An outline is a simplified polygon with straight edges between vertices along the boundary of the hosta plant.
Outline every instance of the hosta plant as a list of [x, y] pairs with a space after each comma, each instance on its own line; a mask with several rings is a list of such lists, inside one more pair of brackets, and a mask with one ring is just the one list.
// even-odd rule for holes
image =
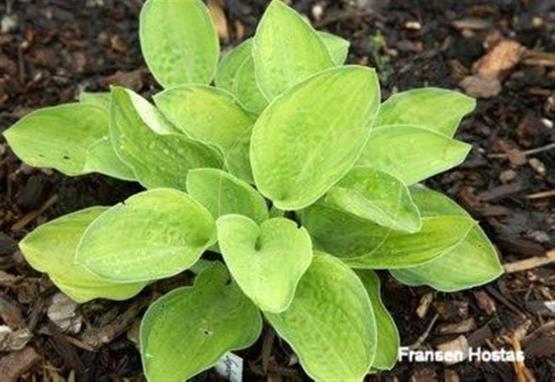
[[[376, 73], [372, 68], [344, 64], [350, 44], [338, 36], [315, 30], [305, 19], [279, 0], [271, 1], [254, 35], [221, 57], [218, 38], [208, 10], [200, 0], [148, 0], [140, 15], [140, 41], [145, 61], [163, 90], [153, 97], [153, 103], [130, 90], [113, 85], [109, 93], [82, 93], [78, 102], [40, 109], [24, 117], [3, 133], [15, 153], [29, 165], [53, 168], [70, 177], [94, 172], [143, 185], [145, 190], [114, 206], [97, 206], [72, 213], [38, 227], [19, 243], [26, 260], [78, 303], [101, 297], [121, 301], [134, 296], [151, 283], [189, 270], [197, 274], [194, 283], [174, 290], [150, 305], [141, 324], [140, 346], [145, 374], [150, 381], [183, 381], [211, 367], [227, 352], [248, 347], [259, 338], [264, 321], [291, 347], [307, 374], [316, 380], [361, 380], [367, 374], [394, 367], [400, 340], [396, 327], [380, 297], [380, 279], [374, 270], [386, 270], [401, 283], [412, 286], [425, 285], [450, 293], [489, 282], [503, 272], [494, 249], [477, 222], [452, 200], [418, 183], [463, 162], [471, 146], [452, 138], [461, 119], [473, 110], [476, 101], [455, 91], [432, 88], [417, 89], [399, 93], [382, 102]], [[211, 251], [210, 261], [201, 257]]]

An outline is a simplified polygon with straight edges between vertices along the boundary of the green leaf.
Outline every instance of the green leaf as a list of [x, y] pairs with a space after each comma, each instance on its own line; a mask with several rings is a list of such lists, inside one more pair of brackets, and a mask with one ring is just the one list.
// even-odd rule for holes
[[79, 95], [79, 103], [85, 103], [95, 105], [109, 112], [110, 111], [111, 97], [111, 92], [98, 92], [96, 93], [83, 91]]
[[117, 155], [108, 136], [106, 136], [96, 141], [89, 146], [84, 167], [84, 172], [97, 172], [103, 174], [105, 174], [118, 179], [131, 181], [135, 181], [136, 178], [131, 168], [121, 161]]
[[328, 70], [318, 74], [290, 89], [272, 103], [258, 119], [253, 130], [250, 155], [254, 178], [260, 192], [272, 200], [277, 207], [284, 210], [294, 210], [303, 208], [313, 203], [324, 194], [349, 171], [358, 158], [367, 140], [370, 130], [370, 123], [376, 112], [380, 96], [379, 84], [374, 70], [356, 66], [347, 66]]
[[130, 90], [118, 87], [112, 87], [112, 119], [110, 127], [111, 137], [116, 153], [128, 166], [132, 168], [138, 180], [145, 188], [168, 187], [185, 190], [187, 172], [191, 169], [205, 167], [222, 167], [220, 154], [214, 149], [200, 142], [187, 137], [182, 134], [176, 134], [171, 132], [172, 127], [154, 107], [140, 96]]
[[398, 330], [394, 320], [384, 305], [381, 298], [380, 291], [380, 280], [377, 274], [371, 270], [356, 270], [355, 272], [362, 282], [366, 290], [371, 301], [376, 321], [377, 331], [377, 351], [374, 361], [372, 365], [372, 369], [385, 370], [391, 370], [397, 361], [398, 354], [398, 350], [400, 346], [400, 339]]
[[187, 178], [187, 191], [192, 197], [207, 208], [215, 219], [221, 216], [229, 214], [238, 214], [246, 216], [258, 223], [261, 223], [269, 218], [267, 205], [265, 201], [252, 186], [221, 170], [204, 168], [206, 169], [197, 169], [189, 171]]
[[332, 207], [338, 208], [361, 218], [370, 220], [380, 225], [394, 229], [413, 233], [418, 231], [421, 227], [420, 214], [410, 195], [408, 188], [396, 178], [381, 171], [368, 167], [355, 167], [335, 186], [324, 196], [324, 203]]
[[73, 103], [39, 109], [25, 116], [3, 133], [11, 148], [20, 159], [31, 166], [53, 168], [66, 175], [72, 176], [84, 174], [84, 167], [89, 146], [108, 133], [108, 112], [94, 105], [83, 103]]
[[368, 165], [385, 172], [396, 177], [407, 185], [411, 185], [427, 178], [456, 166], [463, 162], [471, 148], [470, 145], [452, 139], [428, 129], [405, 125], [379, 127], [373, 131], [358, 161], [358, 165]]
[[425, 263], [444, 254], [465, 239], [475, 223], [472, 219], [462, 216], [450, 216], [428, 217], [422, 218], [422, 228], [418, 233], [410, 234], [388, 229], [340, 211], [317, 204], [303, 211], [301, 215], [302, 223], [310, 233], [317, 247], [340, 258], [351, 267], [376, 269], [403, 268]]
[[259, 24], [254, 38], [253, 53], [257, 82], [262, 92], [268, 100], [272, 100], [287, 89], [319, 71], [335, 66], [327, 47], [312, 26], [295, 11], [280, 1], [276, 0], [270, 3]]
[[209, 212], [201, 205], [184, 192], [170, 189], [155, 189], [136, 194], [125, 201], [111, 208], [95, 220], [86, 230], [78, 246], [76, 261], [97, 275], [118, 282], [127, 282], [148, 281], [172, 276], [179, 273], [193, 265], [207, 248], [216, 242], [215, 223]]
[[293, 298], [299, 281], [311, 263], [312, 257], [312, 246], [309, 234], [304, 228], [298, 228], [295, 222], [282, 218], [276, 218], [268, 220], [259, 225], [254, 221], [245, 216], [237, 215], [227, 215], [217, 219], [218, 242], [225, 261], [233, 277], [246, 295], [262, 310], [274, 313], [278, 313], [287, 309]]
[[[428, 285], [438, 290], [446, 292], [453, 292], [475, 287], [489, 282], [500, 276], [504, 271], [493, 246], [481, 228], [476, 224], [470, 231], [466, 238], [458, 245], [442, 256], [421, 266], [392, 270], [392, 275], [405, 284], [412, 286]], [[416, 201], [425, 216], [444, 216], [449, 215], [468, 216], [467, 212], [447, 197], [437, 192], [421, 187], [413, 187], [411, 190]]]
[[140, 16], [139, 35], [142, 52], [147, 65], [156, 79], [163, 87], [167, 87], [189, 83], [209, 84], [214, 77], [219, 57], [219, 42], [217, 33], [208, 10], [201, 0], [174, 1], [160, 0], [148, 0], [143, 6]]
[[349, 41], [333, 34], [326, 32], [318, 32], [319, 35], [328, 49], [332, 58], [336, 65], [343, 65], [347, 58], [350, 45]]
[[390, 233], [391, 229], [378, 225], [373, 222], [366, 219], [359, 218], [349, 213], [333, 208], [321, 203], [317, 203], [302, 211], [300, 214], [302, 224], [309, 232], [316, 248], [323, 250], [335, 256], [345, 259], [362, 257], [372, 252], [386, 240]]
[[459, 124], [463, 117], [473, 111], [476, 105], [476, 100], [458, 92], [446, 89], [432, 88], [420, 88], [398, 93], [392, 96], [382, 104], [376, 120], [374, 126], [395, 125], [414, 125], [421, 126], [445, 135], [449, 137], [453, 136]]
[[51, 279], [60, 289], [74, 300], [81, 303], [98, 298], [106, 298], [116, 300], [122, 300], [130, 298], [140, 292], [146, 284], [138, 283], [118, 284], [106, 279], [96, 276], [74, 261], [79, 240], [87, 227], [108, 208], [105, 207], [93, 207], [63, 216], [40, 226], [26, 236], [19, 245], [24, 257], [31, 266], [38, 271], [48, 273]]
[[229, 277], [225, 268], [221, 263], [217, 263], [203, 271], [197, 276], [194, 286], [175, 289], [162, 297], [150, 306], [142, 320], [140, 331], [140, 345], [144, 371], [148, 381], [184, 381], [215, 365], [226, 352], [245, 348], [251, 346], [259, 336], [262, 328], [262, 321], [259, 311], [242, 293], [235, 283], [228, 283]]
[[280, 336], [285, 339], [297, 354], [303, 368], [311, 378], [317, 381], [361, 381], [368, 371], [373, 362], [376, 353], [377, 333], [375, 318], [367, 292], [356, 274], [340, 261], [328, 255], [315, 254], [311, 265], [299, 284], [296, 295], [287, 311], [279, 314], [266, 313], [265, 316]]
[[154, 97], [155, 103], [163, 114], [177, 127], [191, 138], [216, 147], [224, 154], [225, 164], [233, 174], [247, 181], [252, 182], [252, 174], [249, 161], [249, 148], [251, 131], [254, 121], [239, 104], [232, 95], [223, 90], [211, 87], [199, 85], [184, 85], [165, 90]]
[[258, 86], [255, 74], [255, 67], [253, 58], [249, 57], [239, 68], [234, 85], [231, 91], [235, 94], [248, 111], [258, 116], [268, 105], [268, 102]]
[[243, 63], [252, 57], [252, 38], [249, 38], [227, 52], [220, 62], [217, 71], [215, 79], [215, 83], [217, 87], [233, 92], [234, 84], [237, 79], [237, 74]]

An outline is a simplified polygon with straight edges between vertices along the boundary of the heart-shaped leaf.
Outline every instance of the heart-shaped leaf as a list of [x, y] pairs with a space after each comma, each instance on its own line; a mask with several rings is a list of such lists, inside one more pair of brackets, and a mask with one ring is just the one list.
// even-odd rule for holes
[[266, 99], [271, 100], [295, 84], [320, 71], [336, 66], [326, 46], [320, 37], [310, 24], [303, 19], [298, 13], [280, 1], [272, 1], [266, 10], [259, 24], [254, 38], [253, 53], [257, 82]]
[[106, 298], [116, 300], [122, 300], [130, 298], [137, 294], [147, 283], [131, 283], [127, 284], [115, 283], [107, 279], [96, 276], [75, 262], [77, 246], [86, 228], [108, 208], [106, 207], [92, 207], [60, 217], [40, 226], [26, 236], [19, 245], [25, 258], [33, 268], [41, 272], [48, 273], [51, 279], [60, 289], [74, 300], [81, 303], [98, 298]]
[[111, 137], [116, 153], [128, 166], [132, 168], [138, 180], [145, 188], [170, 187], [185, 190], [187, 173], [190, 169], [204, 167], [222, 167], [221, 155], [214, 149], [200, 142], [173, 132], [173, 127], [149, 102], [130, 90], [118, 87], [112, 87], [112, 112], [110, 129]]
[[89, 146], [108, 134], [109, 115], [103, 108], [87, 103], [73, 103], [39, 109], [27, 115], [12, 126], [3, 133], [11, 148], [20, 159], [32, 166], [53, 168], [66, 175], [73, 176], [87, 173], [84, 169]]
[[144, 59], [155, 78], [163, 87], [167, 87], [189, 83], [209, 84], [214, 77], [219, 57], [219, 40], [208, 9], [201, 0], [173, 1], [169, 2], [164, 0], [148, 0], [143, 6], [140, 16], [139, 33], [141, 47]]
[[274, 313], [278, 313], [287, 309], [293, 298], [299, 281], [311, 263], [312, 257], [312, 246], [309, 234], [304, 228], [298, 228], [295, 222], [282, 218], [276, 218], [265, 221], [260, 226], [252, 220], [244, 216], [238, 215], [227, 215], [217, 219], [218, 242], [225, 261], [233, 277], [246, 295], [262, 310]]
[[264, 313], [267, 319], [281, 337], [285, 339], [297, 354], [304, 370], [316, 381], [361, 381], [368, 371], [373, 362], [376, 353], [377, 333], [376, 322], [369, 297], [363, 285], [355, 273], [339, 260], [324, 254], [315, 254], [311, 265], [299, 283], [295, 297], [287, 311], [278, 314]]
[[[440, 291], [452, 292], [470, 288], [490, 282], [501, 275], [504, 270], [500, 263], [494, 247], [479, 226], [475, 224], [465, 239], [458, 245], [442, 256], [421, 266], [392, 270], [392, 275], [403, 283], [413, 286], [428, 285]], [[437, 192], [421, 187], [413, 186], [411, 191], [417, 204], [421, 209], [423, 216], [468, 216], [467, 212], [447, 197]]]
[[258, 310], [233, 282], [229, 283], [229, 276], [224, 266], [220, 263], [216, 263], [200, 273], [195, 281], [194, 286], [175, 289], [162, 297], [150, 306], [142, 320], [140, 331], [140, 345], [144, 371], [148, 381], [184, 381], [215, 365], [226, 352], [248, 347], [254, 343], [259, 336], [262, 328], [262, 320]]
[[434, 131], [419, 127], [404, 125], [392, 125], [374, 129], [358, 161], [358, 165], [365, 165], [374, 167], [396, 177], [408, 186], [458, 165], [465, 159], [471, 148], [469, 145], [452, 139]]
[[197, 85], [184, 85], [165, 90], [154, 97], [155, 103], [163, 114], [178, 128], [191, 138], [216, 147], [223, 153], [225, 166], [235, 175], [247, 181], [252, 182], [252, 174], [249, 161], [249, 148], [251, 131], [254, 121], [240, 105], [231, 94], [223, 90], [212, 87]]
[[405, 231], [413, 233], [418, 231], [421, 227], [420, 214], [410, 195], [408, 188], [396, 178], [381, 171], [368, 167], [355, 167], [335, 186], [324, 196], [324, 201], [327, 205], [341, 209], [361, 218], [370, 220], [380, 225], [396, 230]]
[[177, 190], [169, 189], [155, 189], [136, 194], [122, 203], [111, 208], [95, 220], [86, 230], [78, 247], [76, 261], [97, 275], [118, 282], [127, 282], [148, 281], [172, 276], [192, 266], [207, 248], [216, 242], [215, 223], [208, 210], [185, 193]]
[[221, 170], [215, 169], [196, 169], [189, 171], [187, 178], [187, 191], [192, 197], [207, 208], [215, 219], [221, 216], [229, 214], [238, 214], [246, 216], [253, 220], [259, 224], [268, 219], [268, 208], [264, 200], [253, 187], [246, 183]]
[[370, 123], [376, 112], [380, 96], [379, 86], [375, 72], [371, 69], [355, 66], [347, 66], [328, 70], [318, 74], [290, 89], [272, 103], [258, 119], [253, 130], [250, 155], [254, 178], [260, 192], [272, 200], [277, 207], [284, 210], [294, 210], [303, 208], [313, 203], [324, 194], [349, 171], [358, 158], [370, 133]]
[[375, 370], [391, 370], [397, 361], [398, 354], [398, 350], [400, 346], [400, 339], [398, 330], [394, 320], [383, 304], [380, 293], [380, 280], [377, 274], [371, 270], [356, 270], [356, 274], [362, 282], [366, 290], [371, 301], [376, 322], [377, 330], [377, 352], [371, 368]]
[[473, 111], [476, 105], [476, 101], [472, 98], [458, 92], [446, 89], [434, 88], [420, 88], [398, 93], [392, 96], [380, 106], [380, 110], [376, 119], [374, 126], [397, 125], [415, 125], [429, 129], [445, 135], [449, 137], [453, 136], [459, 124], [463, 117]]

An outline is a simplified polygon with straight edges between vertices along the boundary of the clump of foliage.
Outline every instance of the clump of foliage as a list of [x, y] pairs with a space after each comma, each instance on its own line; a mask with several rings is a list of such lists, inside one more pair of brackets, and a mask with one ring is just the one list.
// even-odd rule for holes
[[[140, 184], [147, 189], [112, 207], [98, 206], [79, 211], [44, 224], [26, 236], [19, 245], [29, 264], [49, 277], [65, 293], [79, 303], [97, 298], [130, 299], [151, 282], [189, 270], [197, 274], [194, 285], [175, 289], [152, 304], [142, 319], [140, 345], [145, 373], [150, 381], [181, 381], [213, 366], [226, 352], [251, 346], [260, 334], [264, 318], [295, 351], [305, 371], [316, 380], [361, 380], [365, 375], [394, 367], [400, 336], [380, 297], [380, 281], [374, 270], [387, 270], [400, 282], [411, 286], [428, 285], [443, 292], [457, 291], [491, 281], [503, 272], [494, 249], [476, 222], [452, 200], [417, 183], [463, 162], [471, 147], [452, 138], [460, 120], [475, 108], [475, 100], [453, 91], [426, 87], [399, 93], [382, 103], [377, 75], [372, 68], [344, 64], [350, 43], [337, 36], [317, 31], [298, 14], [279, 0], [270, 3], [254, 35], [220, 59], [219, 41], [206, 6], [199, 0], [176, 1], [148, 0], [140, 17], [140, 42], [147, 65], [164, 90], [154, 96], [154, 105], [132, 91], [115, 85], [109, 93], [83, 93], [79, 102], [41, 109], [26, 116], [4, 133], [15, 154], [30, 165], [52, 168], [71, 176], [95, 172]], [[206, 251], [221, 254], [221, 262], [200, 259]]]

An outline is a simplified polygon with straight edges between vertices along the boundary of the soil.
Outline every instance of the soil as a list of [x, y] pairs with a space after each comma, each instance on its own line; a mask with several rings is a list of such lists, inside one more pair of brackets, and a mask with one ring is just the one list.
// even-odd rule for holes
[[[353, 43], [348, 61], [377, 67], [385, 94], [421, 86], [455, 87], [480, 97], [476, 111], [464, 121], [456, 137], [474, 146], [463, 166], [426, 181], [429, 186], [447, 193], [470, 211], [488, 233], [510, 273], [483, 287], [449, 295], [426, 288], [404, 288], [383, 272], [384, 298], [400, 329], [403, 344], [431, 348], [443, 343], [455, 347], [465, 345], [525, 350], [526, 363], [493, 363], [463, 362], [453, 365], [401, 362], [392, 370], [368, 380], [411, 381], [552, 381], [555, 375], [555, 275], [553, 271], [555, 215], [554, 205], [555, 187], [555, 5], [552, 0], [491, 1], [443, 0], [418, 1], [336, 0], [294, 0], [292, 5], [309, 17], [318, 28], [341, 35]], [[47, 278], [28, 267], [17, 248], [17, 241], [35, 226], [57, 216], [89, 206], [115, 204], [141, 189], [136, 185], [96, 175], [69, 178], [49, 170], [31, 168], [21, 163], [1, 138], [0, 145], [0, 323], [11, 330], [10, 342], [0, 337], [0, 381], [30, 380], [73, 381], [142, 380], [140, 358], [135, 345], [137, 322], [151, 299], [191, 279], [187, 274], [157, 283], [130, 301], [120, 303], [102, 300], [76, 306], [63, 299]], [[111, 84], [122, 84], [148, 96], [159, 89], [142, 62], [137, 35], [137, 20], [142, 1], [134, 0], [19, 0], [0, 3], [0, 132], [33, 109], [73, 101], [80, 90], [103, 91]], [[257, 345], [238, 354], [244, 358], [244, 380], [307, 380], [290, 348], [267, 328]], [[253, 33], [267, 0], [215, 0], [210, 2], [217, 17], [221, 39], [227, 48]], [[515, 43], [516, 49], [502, 53], [499, 47], [503, 39]], [[217, 380], [212, 370], [195, 379]]]

